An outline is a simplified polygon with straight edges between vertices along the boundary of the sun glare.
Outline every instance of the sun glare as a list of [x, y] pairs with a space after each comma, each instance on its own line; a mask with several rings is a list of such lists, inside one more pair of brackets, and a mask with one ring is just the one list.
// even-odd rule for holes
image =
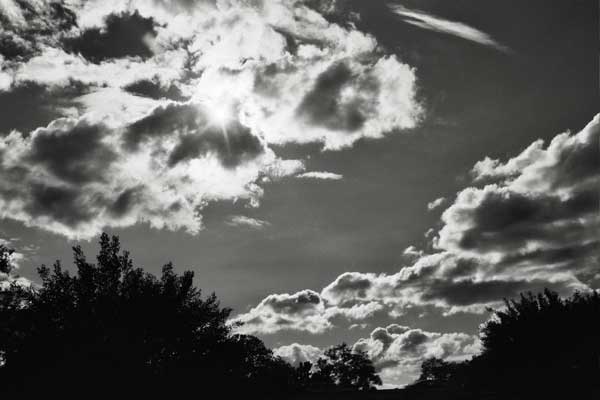
[[230, 108], [226, 106], [222, 105], [213, 107], [209, 110], [210, 114], [209, 117], [212, 122], [216, 125], [223, 127], [229, 123], [232, 118], [232, 114]]

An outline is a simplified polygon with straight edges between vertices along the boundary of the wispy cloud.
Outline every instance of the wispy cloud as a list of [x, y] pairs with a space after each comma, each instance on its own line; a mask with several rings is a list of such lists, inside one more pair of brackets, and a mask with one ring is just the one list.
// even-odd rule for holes
[[508, 53], [513, 52], [510, 48], [496, 41], [488, 34], [463, 23], [444, 19], [418, 10], [412, 10], [400, 5], [390, 5], [391, 10], [398, 15], [402, 17], [404, 22], [422, 28], [451, 35], [487, 46], [492, 47], [500, 51]]
[[445, 203], [446, 202], [446, 198], [444, 197], [440, 197], [428, 203], [427, 207], [430, 211], [435, 209], [439, 207]]
[[244, 226], [257, 229], [261, 229], [271, 224], [266, 221], [241, 215], [236, 215], [230, 217], [227, 222], [228, 225], [233, 226]]
[[332, 180], [341, 180], [343, 177], [343, 175], [338, 174], [330, 172], [322, 171], [309, 171], [311, 172], [307, 172], [297, 175], [297, 178], [306, 179], [311, 179]]

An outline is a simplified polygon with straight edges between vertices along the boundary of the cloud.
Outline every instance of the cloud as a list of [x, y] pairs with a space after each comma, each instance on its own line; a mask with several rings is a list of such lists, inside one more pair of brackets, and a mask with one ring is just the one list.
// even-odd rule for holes
[[171, 83], [168, 87], [163, 86], [157, 79], [153, 78], [154, 79], [143, 79], [124, 86], [123, 90], [138, 96], [151, 98], [156, 100], [167, 99], [178, 101], [182, 101], [186, 100], [177, 86]]
[[[234, 122], [222, 132], [213, 128], [201, 108], [187, 103], [169, 105], [155, 109], [146, 116], [122, 128], [111, 127], [90, 117], [57, 119], [44, 128], [39, 128], [27, 135], [15, 131], [0, 140], [0, 215], [73, 238], [89, 238], [105, 227], [122, 227], [145, 221], [155, 228], [183, 229], [195, 234], [203, 227], [199, 212], [208, 202], [227, 199], [238, 199], [256, 206], [263, 191], [255, 182], [273, 172], [280, 176], [297, 171], [280, 167], [285, 161], [279, 159], [245, 128]], [[194, 125], [189, 125], [189, 119], [205, 121]]]
[[444, 197], [440, 197], [428, 203], [427, 206], [428, 210], [430, 210], [430, 211], [440, 207], [446, 202], [446, 198]]
[[488, 260], [503, 268], [497, 273], [510, 274], [527, 271], [532, 277], [553, 274], [575, 273], [581, 280], [599, 264], [599, 257], [591, 249], [599, 244], [598, 235], [600, 227], [600, 218], [598, 214], [600, 175], [600, 160], [597, 156], [597, 145], [600, 135], [600, 118], [598, 114], [583, 130], [576, 134], [564, 133], [557, 135], [545, 149], [542, 141], [537, 141], [518, 155], [504, 162], [487, 158], [475, 165], [473, 172], [476, 182], [482, 182], [485, 186], [467, 188], [460, 192], [455, 201], [442, 215], [443, 227], [440, 231], [437, 246], [462, 255], [471, 255]]
[[325, 307], [318, 293], [310, 290], [306, 290], [291, 294], [277, 294], [269, 295], [247, 313], [237, 317], [232, 321], [244, 323], [238, 331], [242, 333], [252, 334], [257, 333], [269, 334], [284, 330], [292, 330], [308, 332], [313, 334], [325, 332], [331, 325], [324, 315]]
[[[240, 199], [258, 207], [263, 183], [304, 172], [303, 160], [282, 160], [275, 153], [276, 146], [292, 143], [319, 143], [331, 151], [349, 146], [361, 138], [376, 138], [415, 127], [424, 112], [417, 98], [415, 70], [381, 48], [374, 37], [349, 24], [341, 25], [326, 18], [332, 7], [320, 7], [301, 1], [237, 2], [190, 2], [77, 0], [66, 2], [3, 3], [2, 12], [0, 88], [7, 97], [34, 86], [46, 93], [61, 93], [55, 107], [38, 118], [37, 131], [27, 124], [10, 127], [2, 142], [0, 189], [5, 197], [0, 203], [0, 215], [73, 238], [89, 238], [105, 227], [124, 227], [143, 222], [157, 228], [184, 229], [193, 234], [202, 229], [202, 208], [212, 201]], [[62, 164], [51, 148], [82, 152], [80, 156], [68, 154]], [[338, 175], [310, 171], [302, 178], [333, 179]], [[78, 134], [84, 128], [90, 135]]]
[[[421, 364], [425, 359], [434, 357], [450, 361], [462, 361], [480, 353], [481, 345], [478, 336], [457, 332], [449, 332], [445, 333], [433, 332], [396, 324], [391, 324], [385, 327], [376, 327], [367, 338], [359, 338], [352, 346], [353, 350], [363, 352], [372, 360], [377, 372], [381, 377], [385, 387], [401, 387], [413, 382], [419, 377]], [[274, 354], [281, 357], [295, 366], [307, 361], [314, 364], [324, 353], [323, 349], [307, 344], [292, 343], [274, 349]]]
[[412, 382], [420, 375], [420, 365], [426, 358], [435, 357], [451, 361], [457, 361], [467, 359], [480, 352], [480, 343], [477, 336], [460, 333], [445, 333], [431, 332], [394, 324], [374, 329], [368, 338], [361, 338], [354, 344], [353, 349], [365, 352], [372, 360], [384, 383], [391, 386], [403, 386]]
[[256, 229], [261, 229], [269, 225], [269, 222], [241, 215], [236, 215], [230, 217], [226, 223], [231, 226], [239, 227], [240, 226], [244, 226]]
[[[600, 177], [600, 160], [597, 156], [597, 145], [600, 138], [600, 116], [596, 116], [584, 129], [574, 135], [568, 132], [557, 135], [546, 148], [542, 141], [537, 141], [519, 154], [505, 162], [487, 159], [477, 163], [473, 169], [473, 185], [460, 191], [441, 216], [441, 227], [431, 237], [431, 253], [410, 246], [402, 253], [406, 264], [395, 273], [345, 272], [314, 295], [319, 301], [310, 315], [322, 321], [320, 333], [341, 323], [334, 316], [345, 315], [344, 322], [362, 321], [380, 312], [395, 318], [400, 317], [415, 309], [433, 309], [446, 316], [457, 313], [484, 313], [487, 307], [501, 307], [503, 298], [513, 298], [526, 291], [539, 292], [546, 287], [567, 296], [577, 290], [587, 290], [599, 287], [598, 266], [600, 262], [599, 244], [600, 217], [598, 213]], [[304, 330], [300, 318], [296, 324], [288, 324], [286, 330]]]
[[0, 55], [10, 62], [26, 61], [34, 55], [42, 48], [46, 46], [59, 46], [62, 36], [77, 25], [75, 14], [61, 1], [23, 1], [3, 0], [0, 4], [0, 21], [2, 21], [2, 29], [0, 29]]
[[503, 52], [511, 52], [511, 49], [495, 40], [488, 34], [461, 22], [451, 21], [420, 11], [412, 10], [400, 5], [390, 5], [393, 12], [402, 17], [404, 22], [421, 28], [451, 35], [470, 41], [494, 48]]
[[273, 294], [266, 297], [255, 307], [248, 312], [235, 317], [231, 322], [239, 322], [243, 324], [238, 332], [253, 334], [271, 334], [283, 331], [301, 331], [316, 334], [322, 333], [332, 328], [341, 322], [358, 321], [369, 318], [383, 310], [383, 305], [376, 303], [356, 304], [349, 307], [339, 307], [326, 304], [320, 294], [311, 290], [305, 290], [290, 294]]
[[108, 15], [105, 19], [105, 25], [102, 29], [94, 28], [85, 30], [78, 36], [65, 38], [65, 48], [72, 52], [80, 54], [87, 59], [95, 63], [110, 59], [130, 57], [138, 57], [145, 59], [153, 55], [151, 43], [157, 35], [152, 18], [143, 18], [137, 11], [132, 13], [114, 14]]
[[[320, 142], [330, 149], [345, 147], [362, 137], [380, 138], [387, 132], [415, 127], [423, 110], [415, 97], [415, 77], [413, 69], [392, 56], [382, 54], [374, 38], [351, 27], [344, 27], [329, 21], [317, 10], [300, 1], [245, 2], [218, 3], [198, 2], [181, 7], [168, 6], [161, 2], [141, 0], [127, 3], [96, 1], [70, 2], [67, 10], [77, 24], [57, 31], [55, 37], [45, 31], [43, 37], [49, 39], [31, 46], [30, 57], [23, 62], [15, 61], [7, 69], [14, 78], [13, 86], [29, 81], [52, 85], [67, 85], [69, 80], [78, 80], [87, 84], [132, 89], [132, 85], [151, 81], [164, 88], [176, 87], [184, 97], [190, 97], [199, 102], [237, 107], [236, 113], [243, 117], [243, 124], [260, 133], [269, 144]], [[31, 16], [32, 21], [42, 18], [39, 13]], [[13, 35], [18, 37], [23, 32], [16, 30]]]
[[330, 172], [322, 171], [310, 171], [297, 175], [296, 178], [307, 179], [330, 180], [339, 180], [343, 179], [343, 175]]
[[323, 356], [323, 350], [314, 346], [306, 344], [293, 343], [291, 344], [278, 347], [273, 350], [274, 354], [282, 358], [286, 361], [294, 366], [297, 366], [304, 362], [316, 363], [319, 358]]

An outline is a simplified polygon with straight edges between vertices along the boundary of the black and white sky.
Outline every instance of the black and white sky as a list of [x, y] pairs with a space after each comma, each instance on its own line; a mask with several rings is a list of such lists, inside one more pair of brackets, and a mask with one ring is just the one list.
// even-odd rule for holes
[[193, 269], [199, 286], [218, 295], [224, 305], [233, 307], [242, 332], [256, 335], [290, 361], [314, 360], [326, 346], [345, 341], [372, 356], [386, 386], [404, 385], [416, 378], [422, 358], [436, 356], [452, 360], [469, 357], [478, 351], [477, 327], [490, 316], [484, 309], [523, 291], [550, 288], [564, 294], [600, 287], [599, 216], [600, 155], [599, 151], [598, 2], [594, 0], [170, 0], [0, 0], [0, 240], [15, 248], [19, 276], [36, 282], [35, 267], [61, 258], [68, 265], [71, 245], [80, 243], [93, 255], [97, 235], [103, 231], [119, 235], [138, 263], [154, 274], [171, 259], [180, 271]]

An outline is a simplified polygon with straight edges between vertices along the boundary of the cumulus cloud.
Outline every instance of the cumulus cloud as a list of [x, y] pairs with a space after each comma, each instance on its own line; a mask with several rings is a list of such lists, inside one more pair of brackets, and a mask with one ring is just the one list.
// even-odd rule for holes
[[375, 302], [343, 307], [332, 306], [326, 303], [319, 293], [309, 290], [304, 290], [291, 294], [273, 294], [268, 296], [248, 312], [240, 315], [231, 321], [244, 324], [238, 329], [241, 333], [259, 334], [271, 334], [287, 330], [308, 332], [314, 334], [322, 333], [332, 328], [341, 322], [354, 321], [367, 319], [383, 309], [382, 305]]
[[503, 52], [511, 52], [510, 48], [498, 42], [488, 34], [463, 23], [444, 19], [421, 11], [412, 10], [400, 5], [392, 5], [391, 8], [396, 14], [402, 17], [404, 22], [421, 28], [451, 35], [470, 41], [494, 48]]
[[[480, 352], [481, 344], [477, 336], [458, 332], [439, 333], [395, 324], [391, 324], [385, 327], [378, 327], [373, 330], [368, 337], [358, 339], [352, 346], [353, 350], [364, 352], [372, 361], [383, 382], [385, 387], [401, 387], [413, 382], [419, 377], [421, 364], [425, 359], [434, 357], [449, 361], [461, 361], [472, 357]], [[274, 349], [274, 353], [295, 366], [307, 361], [314, 363], [325, 353], [321, 348], [307, 344], [292, 343]]]
[[499, 275], [513, 274], [525, 271], [532, 277], [542, 277], [550, 279], [550, 273], [557, 278], [564, 274], [573, 273], [585, 283], [585, 276], [592, 272], [599, 264], [598, 246], [599, 242], [600, 217], [598, 213], [600, 177], [600, 159], [597, 152], [600, 135], [600, 116], [597, 115], [583, 130], [576, 134], [564, 133], [557, 135], [545, 149], [543, 141], [537, 141], [515, 157], [503, 162], [487, 158], [475, 165], [473, 172], [476, 182], [483, 182], [485, 186], [468, 188], [459, 193], [454, 203], [442, 215], [443, 227], [440, 231], [437, 246], [462, 255], [471, 255], [488, 260], [503, 268], [496, 271]]
[[[284, 160], [276, 156], [273, 145], [316, 142], [331, 150], [350, 146], [360, 138], [377, 138], [417, 125], [423, 110], [416, 98], [415, 69], [383, 51], [373, 36], [357, 30], [352, 24], [335, 23], [325, 17], [335, 6], [321, 7], [306, 1], [239, 2], [219, 1], [202, 2], [141, 0], [131, 1], [62, 1], [4, 2], [1, 10], [0, 89], [9, 94], [31, 84], [54, 92], [76, 86], [84, 89], [64, 94], [66, 106], [52, 108], [59, 117], [45, 127], [33, 131], [13, 132], [2, 138], [0, 215], [71, 237], [88, 238], [106, 227], [128, 226], [143, 221], [156, 228], [184, 229], [193, 234], [202, 228], [201, 210], [210, 201], [242, 199], [256, 207], [263, 193], [261, 183], [304, 172], [303, 160]], [[62, 164], [49, 148], [82, 149], [81, 155], [67, 155]], [[303, 178], [339, 179], [334, 173], [308, 172]]]
[[339, 180], [343, 179], [343, 175], [338, 174], [330, 172], [322, 171], [310, 171], [297, 175], [297, 178], [306, 179], [330, 180]]
[[470, 358], [480, 352], [480, 343], [477, 336], [460, 333], [445, 333], [431, 332], [394, 324], [384, 327], [380, 327], [373, 330], [368, 338], [361, 338], [354, 344], [353, 349], [363, 351], [371, 358], [383, 381], [389, 386], [403, 386], [414, 381], [420, 375], [420, 365], [426, 358], [435, 357], [450, 361], [458, 361]]
[[324, 315], [325, 307], [318, 293], [310, 290], [306, 290], [291, 294], [277, 294], [269, 295], [247, 313], [241, 315], [233, 320], [243, 324], [237, 331], [252, 334], [258, 333], [269, 334], [284, 330], [290, 330], [303, 331], [315, 334], [324, 332], [332, 326]]
[[314, 364], [319, 358], [323, 356], [323, 350], [314, 346], [306, 344], [293, 343], [291, 344], [278, 347], [273, 350], [274, 354], [282, 358], [294, 366], [297, 366], [304, 362], [310, 362]]
[[[215, 129], [200, 105], [184, 104], [171, 104], [156, 109], [146, 116], [121, 128], [113, 128], [87, 117], [57, 119], [44, 128], [38, 128], [27, 136], [15, 131], [0, 140], [0, 215], [71, 237], [89, 238], [106, 226], [129, 226], [138, 222], [145, 222], [157, 228], [183, 229], [195, 234], [202, 226], [199, 212], [210, 200], [239, 199], [255, 204], [262, 195], [261, 187], [253, 183], [273, 169], [280, 174], [287, 173], [277, 168], [278, 160], [272, 151], [264, 147], [261, 141], [238, 123]], [[173, 113], [163, 113], [169, 107], [173, 107]]]
[[[415, 308], [436, 309], [445, 316], [459, 312], [484, 313], [487, 307], [500, 307], [504, 298], [513, 298], [526, 291], [540, 292], [546, 287], [567, 296], [576, 290], [588, 290], [599, 286], [598, 268], [600, 264], [599, 241], [600, 217], [598, 213], [600, 178], [600, 160], [597, 149], [600, 133], [600, 116], [596, 116], [584, 129], [574, 135], [568, 132], [557, 135], [546, 148], [541, 140], [536, 142], [508, 161], [486, 159], [476, 164], [473, 170], [473, 185], [460, 191], [441, 216], [442, 224], [436, 234], [431, 235], [433, 254], [410, 246], [403, 252], [406, 264], [395, 273], [345, 272], [323, 288], [318, 295], [318, 310], [313, 314], [332, 322], [332, 316], [346, 310], [373, 309], [368, 315], [381, 311], [398, 318]], [[368, 316], [357, 316], [358, 321]]]

